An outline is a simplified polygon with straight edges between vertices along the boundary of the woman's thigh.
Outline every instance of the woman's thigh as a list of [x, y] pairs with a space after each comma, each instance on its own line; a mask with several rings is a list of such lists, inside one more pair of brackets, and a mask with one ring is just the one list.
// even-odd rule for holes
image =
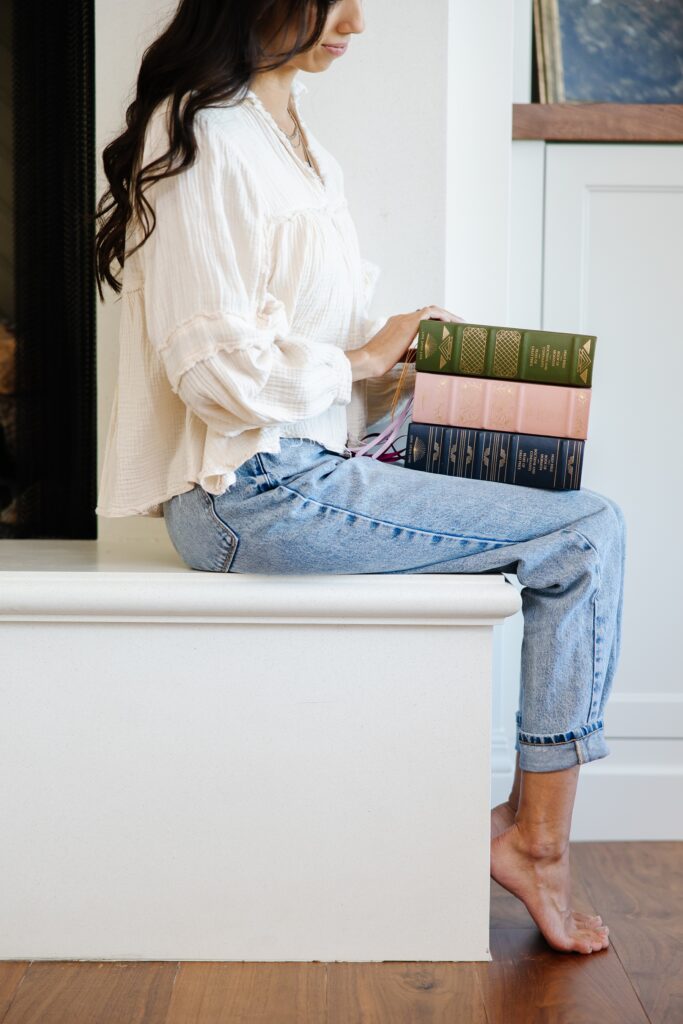
[[[528, 542], [568, 528], [580, 533], [581, 520], [609, 506], [615, 508], [606, 498], [588, 489], [559, 492], [427, 473], [365, 457], [348, 458], [303, 439], [282, 439], [281, 453], [259, 453], [238, 469], [237, 482], [220, 496], [203, 495], [198, 507], [206, 520], [195, 536], [207, 536], [216, 529], [221, 543], [198, 568], [245, 573], [387, 573], [515, 571], [516, 562]], [[165, 511], [170, 528], [176, 510]], [[186, 537], [192, 533], [186, 523], [179, 523]], [[191, 516], [193, 506], [186, 500], [186, 508]]]

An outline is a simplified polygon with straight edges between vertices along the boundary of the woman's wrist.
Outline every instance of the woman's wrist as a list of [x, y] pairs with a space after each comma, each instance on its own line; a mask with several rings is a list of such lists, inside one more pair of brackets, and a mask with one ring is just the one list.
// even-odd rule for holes
[[352, 381], [361, 380], [372, 377], [378, 376], [377, 368], [374, 359], [365, 346], [358, 349], [350, 350], [346, 351], [345, 354], [351, 363], [352, 375]]

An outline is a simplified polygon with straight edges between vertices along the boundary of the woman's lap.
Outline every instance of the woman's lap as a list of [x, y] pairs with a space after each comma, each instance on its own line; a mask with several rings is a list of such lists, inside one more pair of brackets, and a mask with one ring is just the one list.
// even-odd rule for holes
[[[180, 552], [194, 567], [244, 573], [362, 573], [469, 572], [492, 571], [515, 560], [520, 545], [569, 526], [581, 531], [581, 521], [608, 505], [620, 516], [613, 502], [591, 490], [554, 491], [427, 473], [364, 457], [346, 458], [305, 439], [282, 439], [282, 452], [256, 454], [238, 470], [236, 484], [219, 496], [205, 494], [195, 510], [186, 493], [172, 500], [174, 506], [181, 500], [186, 522], [179, 521], [179, 509], [166, 503], [165, 512], [171, 535], [182, 533], [186, 548]], [[208, 557], [187, 549], [208, 542]]]

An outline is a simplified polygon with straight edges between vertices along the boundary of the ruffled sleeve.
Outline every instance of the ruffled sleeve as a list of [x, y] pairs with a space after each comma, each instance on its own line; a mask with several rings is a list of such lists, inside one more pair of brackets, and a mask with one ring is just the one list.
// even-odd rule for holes
[[[139, 251], [144, 279], [144, 298], [147, 333], [175, 394], [200, 418], [221, 436], [233, 437], [249, 429], [271, 426], [317, 414], [334, 403], [347, 404], [351, 394], [351, 364], [342, 349], [332, 344], [318, 343], [291, 332], [283, 304], [266, 289], [270, 263], [267, 224], [262, 200], [244, 162], [227, 137], [200, 112], [193, 123], [199, 148], [194, 165], [153, 185], [145, 194], [154, 208], [156, 227]], [[151, 151], [162, 136], [158, 114], [149, 135]]]

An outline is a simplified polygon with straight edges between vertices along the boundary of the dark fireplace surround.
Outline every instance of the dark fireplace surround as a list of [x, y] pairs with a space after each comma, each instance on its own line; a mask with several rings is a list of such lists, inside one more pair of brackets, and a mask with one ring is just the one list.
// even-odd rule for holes
[[0, 311], [0, 538], [94, 539], [97, 535], [95, 511], [97, 483], [96, 391], [96, 295], [94, 273], [95, 140], [94, 133], [94, 0], [55, 0], [47, 5], [15, 0], [2, 6], [3, 50], [10, 48], [11, 58], [2, 74], [3, 134], [2, 224], [11, 224], [11, 242], [3, 247], [3, 302]]

